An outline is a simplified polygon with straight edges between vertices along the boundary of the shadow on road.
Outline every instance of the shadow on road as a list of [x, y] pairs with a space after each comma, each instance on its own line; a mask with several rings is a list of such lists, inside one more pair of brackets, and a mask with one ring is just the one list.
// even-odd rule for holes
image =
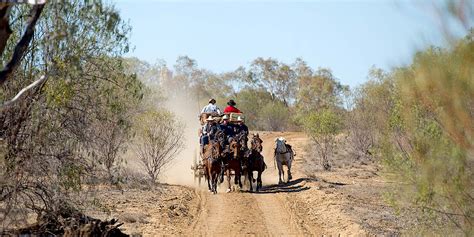
[[[258, 192], [253, 192], [251, 193], [260, 194], [283, 193], [288, 193], [305, 191], [311, 188], [300, 184], [304, 181], [314, 181], [310, 178], [298, 178], [300, 179], [293, 180], [287, 183], [280, 184], [280, 185], [276, 184], [270, 185], [264, 185], [260, 191]], [[245, 192], [251, 192], [249, 191], [242, 191]]]

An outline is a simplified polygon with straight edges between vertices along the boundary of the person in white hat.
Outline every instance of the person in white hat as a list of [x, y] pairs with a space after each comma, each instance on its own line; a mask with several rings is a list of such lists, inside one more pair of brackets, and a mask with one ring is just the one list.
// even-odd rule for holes
[[243, 119], [239, 116], [236, 121], [237, 123], [234, 127], [235, 134], [243, 134], [244, 142], [244, 144], [245, 148], [249, 148], [247, 146], [249, 130], [247, 126], [245, 124]]
[[201, 152], [204, 153], [204, 149], [205, 145], [209, 144], [209, 141], [214, 139], [214, 137], [218, 129], [214, 119], [212, 116], [209, 116], [206, 120], [206, 124], [203, 126], [201, 131], [202, 131], [200, 140], [201, 146]]
[[221, 113], [220, 109], [216, 106], [216, 100], [214, 98], [210, 98], [208, 102], [209, 104], [203, 107], [202, 111], [201, 109], [201, 114], [204, 113], [217, 113], [219, 116]]
[[233, 126], [229, 122], [229, 117], [226, 113], [222, 118], [222, 122], [219, 126], [219, 129], [224, 132], [224, 133], [226, 137], [226, 145], [228, 145], [235, 134]]

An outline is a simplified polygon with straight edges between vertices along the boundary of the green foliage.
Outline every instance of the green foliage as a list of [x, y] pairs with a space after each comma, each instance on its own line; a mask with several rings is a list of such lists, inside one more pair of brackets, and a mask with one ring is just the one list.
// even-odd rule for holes
[[294, 100], [297, 77], [296, 72], [288, 65], [271, 58], [266, 59], [258, 58], [253, 61], [247, 74], [243, 81], [255, 87], [268, 91], [272, 96], [272, 100], [278, 99], [282, 101], [286, 106]]
[[329, 170], [331, 167], [330, 163], [330, 159], [333, 154], [335, 148], [336, 142], [336, 135], [341, 131], [343, 123], [342, 122], [342, 117], [333, 111], [329, 109], [324, 109], [308, 114], [303, 118], [303, 124], [305, 131], [316, 145], [318, 153], [321, 159], [321, 164], [325, 170]]
[[471, 34], [467, 37], [455, 43], [452, 48], [446, 49], [432, 47], [417, 53], [411, 66], [394, 69], [390, 74], [377, 69], [372, 69], [369, 75], [372, 79], [361, 87], [359, 96], [355, 100], [355, 112], [364, 111], [374, 116], [370, 122], [375, 128], [372, 132], [376, 138], [376, 147], [382, 156], [388, 177], [403, 184], [390, 194], [392, 202], [397, 206], [412, 205], [423, 210], [427, 217], [445, 216], [468, 235], [473, 233], [474, 213], [473, 199], [474, 195], [473, 170], [474, 158], [472, 154], [474, 146], [474, 109], [474, 42]]
[[[132, 119], [143, 96], [143, 85], [136, 77], [125, 72], [120, 56], [128, 50], [128, 35], [131, 28], [122, 21], [118, 13], [111, 4], [100, 1], [48, 1], [36, 27], [35, 35], [26, 54], [12, 80], [8, 80], [0, 89], [2, 98], [11, 98], [21, 89], [43, 74], [49, 78], [45, 84], [27, 93], [22, 100], [0, 112], [0, 135], [5, 151], [0, 152], [7, 168], [0, 171], [0, 179], [4, 180], [0, 189], [10, 191], [0, 201], [22, 199], [26, 203], [15, 203], [11, 205], [24, 205], [30, 208], [46, 209], [55, 209], [57, 205], [64, 205], [53, 200], [70, 200], [66, 196], [75, 197], [71, 193], [80, 191], [81, 185], [101, 175], [101, 171], [105, 169], [112, 175], [114, 165], [120, 164], [119, 153], [126, 149], [125, 142], [130, 138]], [[7, 46], [6, 52], [11, 52], [26, 23], [26, 14], [31, 6], [24, 4], [13, 6], [11, 14], [13, 32]], [[6, 62], [11, 56], [7, 53], [2, 56], [1, 61]], [[24, 190], [16, 190], [15, 187], [28, 187]]]
[[328, 109], [325, 109], [309, 114], [305, 117], [303, 123], [306, 131], [313, 139], [317, 139], [318, 137], [333, 136], [338, 134], [341, 130], [342, 126], [342, 122], [341, 117], [332, 111]]
[[275, 102], [270, 102], [265, 105], [261, 110], [258, 121], [260, 123], [260, 127], [264, 130], [269, 131], [285, 131], [289, 128], [290, 113], [288, 109], [283, 102], [277, 101], [273, 101]]
[[305, 117], [315, 112], [312, 111], [323, 109], [330, 109], [335, 110], [340, 107], [342, 107], [342, 93], [348, 88], [341, 85], [332, 74], [332, 72], [328, 69], [320, 68], [314, 73], [308, 70], [299, 77], [298, 84], [296, 108], [296, 115], [295, 120], [299, 123], [304, 124]]

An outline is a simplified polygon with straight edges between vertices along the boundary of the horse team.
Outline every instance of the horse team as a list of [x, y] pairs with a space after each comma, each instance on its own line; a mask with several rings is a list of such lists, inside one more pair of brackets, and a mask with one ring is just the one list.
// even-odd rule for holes
[[[256, 181], [256, 191], [262, 190], [262, 174], [266, 168], [264, 158], [261, 153], [263, 150], [263, 142], [258, 133], [254, 134], [250, 141], [251, 145], [249, 150], [243, 135], [235, 136], [230, 143], [226, 147], [225, 139], [225, 135], [222, 131], [218, 131], [215, 139], [211, 141], [204, 147], [204, 151], [202, 155], [202, 161], [204, 169], [204, 175], [208, 183], [209, 192], [217, 193], [217, 186], [224, 181], [224, 174], [227, 178], [228, 187], [227, 192], [232, 192], [231, 179], [233, 174], [234, 180], [234, 184], [242, 188], [241, 176], [243, 176], [249, 185], [249, 190], [253, 191], [253, 185]], [[288, 166], [288, 181], [291, 181], [291, 165], [294, 155], [293, 151], [283, 138], [276, 139], [275, 157], [275, 161], [279, 170], [279, 185], [283, 182], [282, 177], [284, 174], [283, 165]], [[257, 177], [255, 181], [253, 176], [253, 172], [257, 172]]]

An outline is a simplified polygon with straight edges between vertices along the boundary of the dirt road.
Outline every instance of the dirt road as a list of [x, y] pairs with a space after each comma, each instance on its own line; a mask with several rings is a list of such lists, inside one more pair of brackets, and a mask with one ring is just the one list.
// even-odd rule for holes
[[288, 203], [288, 194], [294, 192], [301, 192], [306, 190], [301, 184], [297, 164], [293, 167], [295, 182], [280, 186], [274, 185], [278, 180], [278, 171], [275, 169], [273, 159], [273, 143], [276, 138], [282, 135], [292, 144], [297, 153], [302, 148], [303, 142], [295, 140], [295, 138], [302, 137], [297, 134], [285, 133], [287, 134], [273, 133], [260, 133], [263, 142], [265, 161], [268, 167], [262, 177], [264, 185], [263, 191], [259, 193], [241, 192], [225, 193], [225, 185], [222, 185], [217, 195], [210, 194], [207, 190], [199, 190], [200, 206], [201, 212], [199, 218], [194, 225], [193, 233], [198, 233], [202, 235], [239, 235], [243, 234], [256, 235], [303, 235], [307, 231], [303, 228], [299, 227], [294, 213], [287, 209]]
[[[118, 218], [125, 223], [122, 229], [129, 234], [137, 233], [144, 236], [171, 235], [227, 236], [244, 235], [255, 235], [260, 236], [276, 235], [281, 236], [300, 235], [396, 235], [406, 228], [418, 224], [405, 221], [396, 216], [393, 210], [384, 203], [382, 194], [387, 185], [379, 175], [377, 165], [370, 163], [356, 162], [341, 149], [337, 151], [333, 161], [333, 169], [325, 172], [318, 167], [307, 148], [308, 139], [303, 133], [291, 132], [260, 132], [264, 148], [263, 154], [268, 168], [263, 174], [263, 190], [258, 193], [247, 192], [246, 186], [242, 191], [226, 193], [226, 182], [220, 186], [216, 195], [209, 193], [205, 184], [201, 186], [171, 182], [171, 185], [160, 185], [156, 187], [134, 187], [118, 191], [105, 191], [98, 196], [104, 202], [102, 208], [108, 210], [108, 214], [94, 215], [101, 218]], [[273, 153], [274, 139], [280, 136], [285, 137], [297, 154], [292, 166], [293, 181], [283, 185], [278, 185], [278, 171], [274, 168]], [[181, 176], [179, 180], [192, 176], [189, 167], [192, 161], [191, 155], [185, 169], [172, 173]]]

